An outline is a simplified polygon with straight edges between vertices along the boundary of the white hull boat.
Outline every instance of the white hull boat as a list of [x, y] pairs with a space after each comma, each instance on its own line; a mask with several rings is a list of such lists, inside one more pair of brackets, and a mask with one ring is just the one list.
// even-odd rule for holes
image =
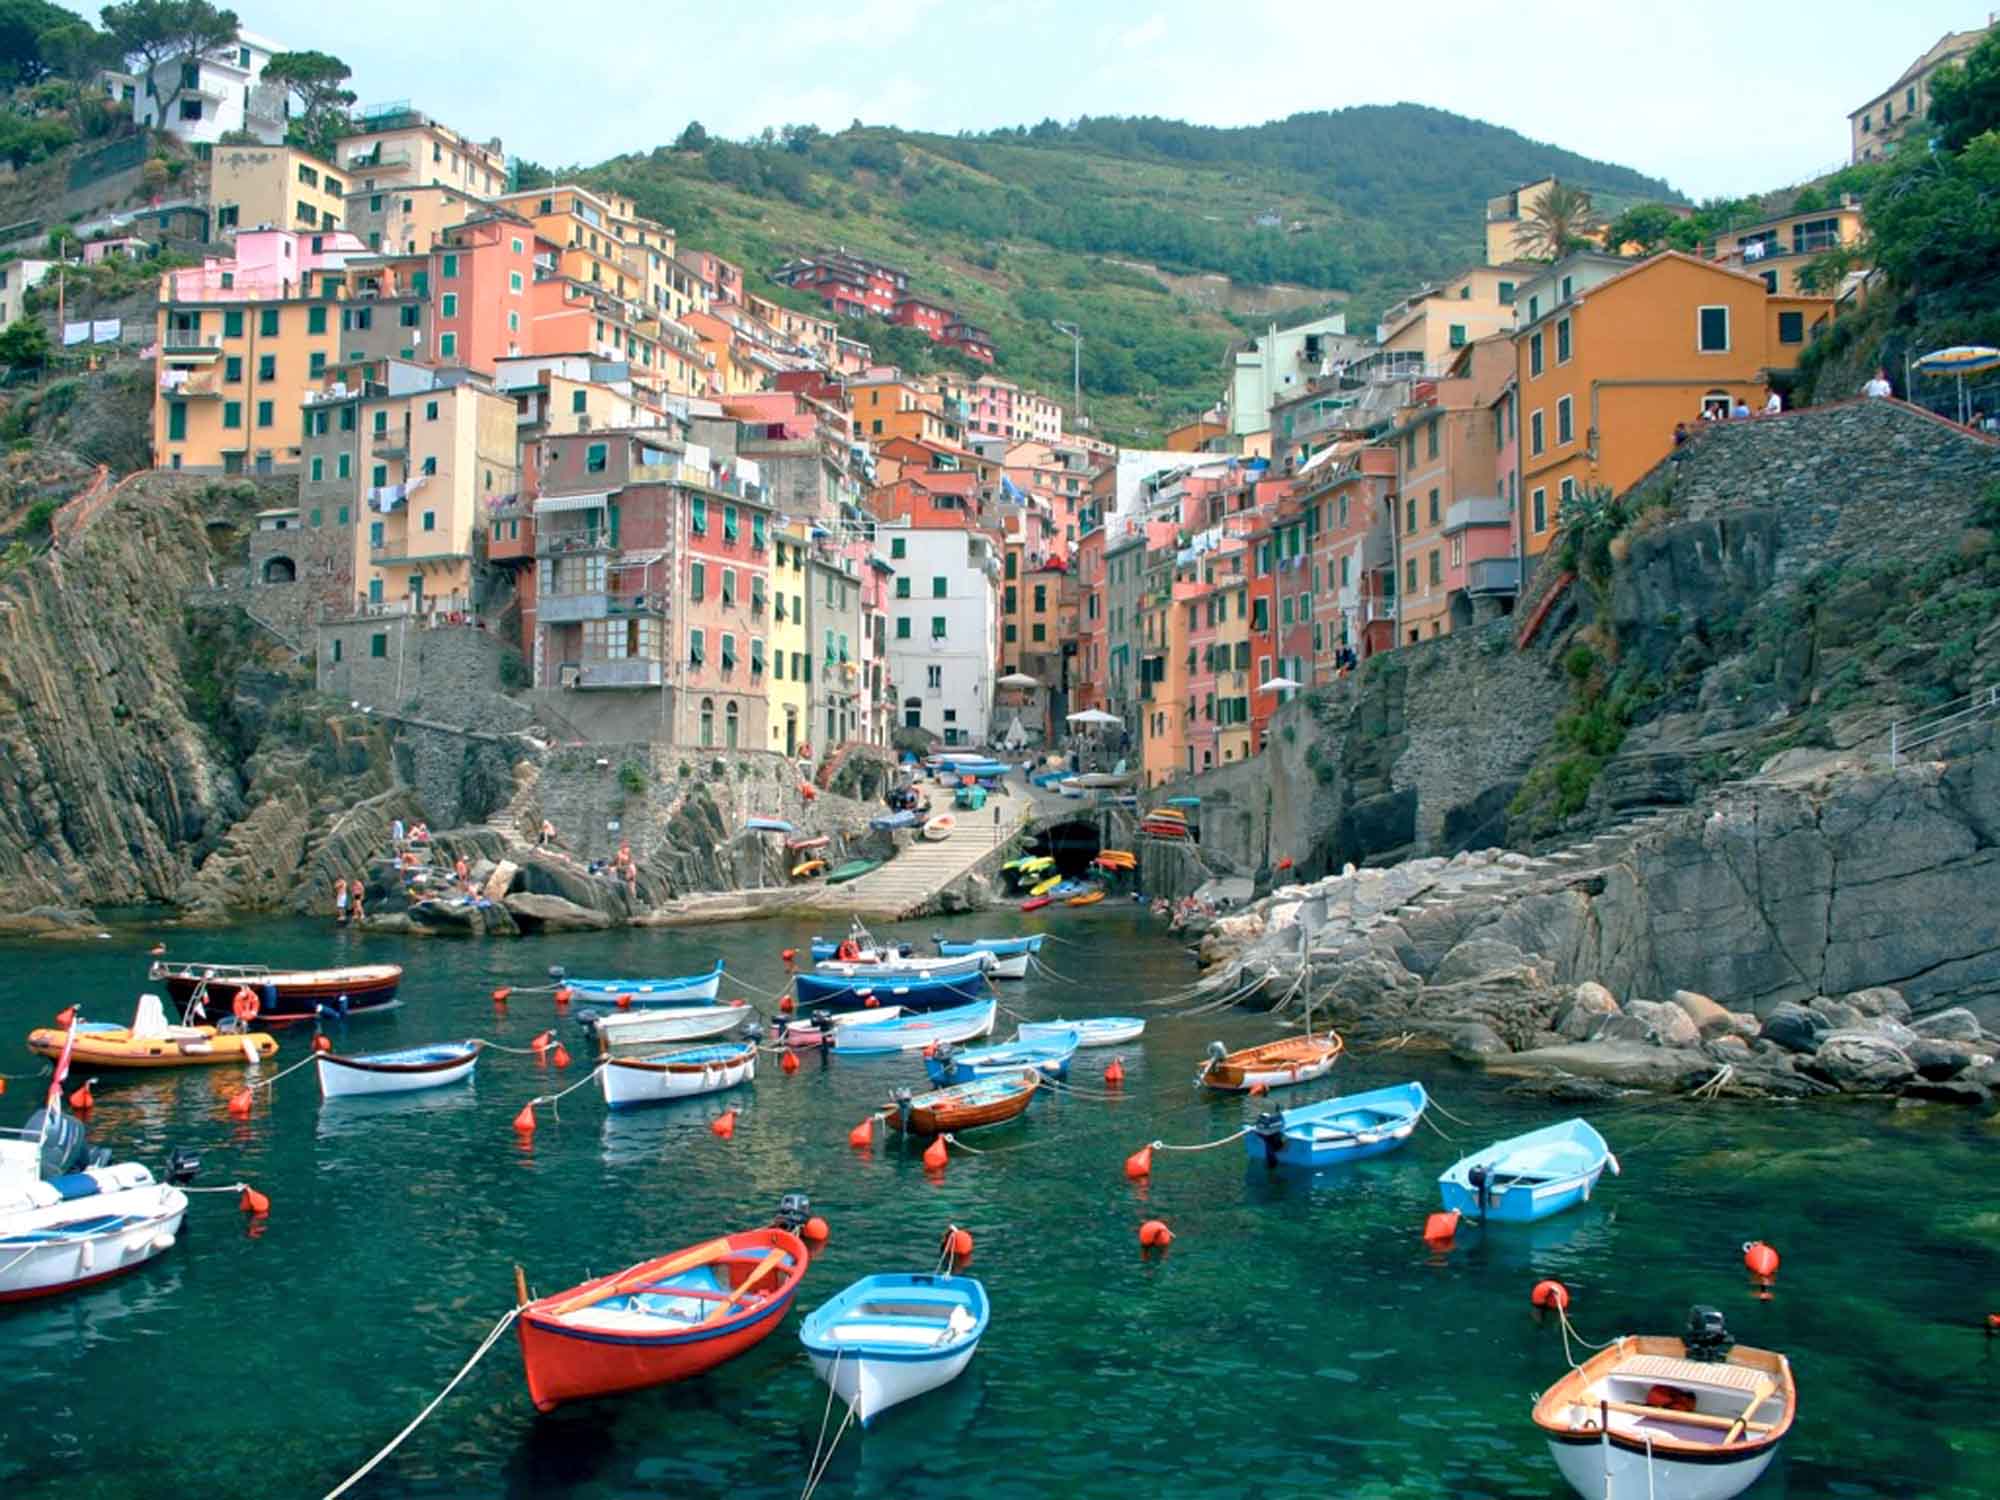
[[986, 1036], [992, 1031], [997, 1011], [997, 1002], [987, 1001], [946, 1010], [923, 1013], [882, 1026], [836, 1027], [828, 1043], [838, 1056], [894, 1055], [920, 1052], [948, 1043], [954, 1044]]
[[889, 1274], [865, 1276], [806, 1317], [800, 1335], [816, 1374], [865, 1426], [890, 1408], [945, 1385], [962, 1373], [975, 1353], [990, 1317], [985, 1288], [973, 1278], [949, 1275]]
[[578, 1017], [594, 1031], [601, 1055], [613, 1055], [640, 1047], [664, 1043], [701, 1040], [727, 1034], [755, 1014], [752, 1008], [743, 1004], [645, 1008], [622, 1012], [592, 1013]]
[[992, 961], [986, 970], [988, 977], [1018, 980], [1026, 977], [1031, 954], [1024, 953], [1004, 955], [999, 954], [991, 955]]
[[758, 1046], [752, 1042], [716, 1044], [637, 1058], [611, 1058], [602, 1065], [601, 1082], [607, 1105], [614, 1109], [657, 1103], [722, 1091], [754, 1079]]
[[891, 957], [872, 963], [861, 963], [827, 960], [816, 963], [813, 973], [818, 977], [829, 979], [858, 979], [894, 982], [915, 979], [969, 978], [984, 972], [991, 972], [998, 955], [983, 952], [949, 958]]
[[[174, 1245], [189, 1203], [180, 1187], [158, 1182], [144, 1165], [132, 1162], [83, 1167], [44, 1178], [41, 1130], [6, 1131], [0, 1138], [0, 1301], [22, 1300], [65, 1292], [110, 1278], [148, 1262]], [[82, 1131], [68, 1117], [55, 1116], [52, 1128], [72, 1132], [81, 1151]]]
[[1077, 1021], [1023, 1022], [1018, 1028], [1017, 1039], [1025, 1042], [1060, 1040], [1065, 1033], [1074, 1032], [1078, 1038], [1077, 1046], [1084, 1049], [1120, 1045], [1137, 1040], [1144, 1032], [1147, 1023], [1142, 1018], [1124, 1017], [1104, 1017]]
[[350, 1056], [323, 1054], [315, 1061], [322, 1094], [326, 1099], [407, 1093], [450, 1086], [470, 1077], [484, 1043], [469, 1041]]

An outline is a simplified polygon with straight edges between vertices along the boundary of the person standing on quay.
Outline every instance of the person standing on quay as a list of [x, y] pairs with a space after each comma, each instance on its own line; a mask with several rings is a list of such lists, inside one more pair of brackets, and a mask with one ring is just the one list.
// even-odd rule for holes
[[350, 881], [352, 921], [357, 925], [365, 918], [364, 903], [365, 888], [363, 881], [357, 877]]
[[1864, 385], [1862, 393], [1867, 398], [1886, 398], [1893, 396], [1893, 389], [1886, 375], [1886, 368], [1878, 368], [1873, 377]]

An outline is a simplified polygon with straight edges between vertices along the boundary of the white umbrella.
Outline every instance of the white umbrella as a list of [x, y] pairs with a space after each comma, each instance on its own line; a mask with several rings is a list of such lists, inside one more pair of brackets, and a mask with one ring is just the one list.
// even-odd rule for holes
[[1123, 725], [1123, 720], [1119, 717], [1098, 709], [1089, 709], [1067, 715], [1067, 723], [1097, 726], [1108, 726]]
[[1026, 743], [1026, 732], [1019, 713], [1017, 711], [1003, 739], [1003, 745], [1008, 749], [1017, 751]]
[[996, 679], [996, 686], [1008, 688], [1032, 688], [1040, 686], [1039, 679], [1024, 673], [1017, 672], [1007, 674]]
[[1304, 684], [1288, 677], [1279, 676], [1266, 681], [1258, 687], [1257, 692], [1267, 692], [1300, 689]]

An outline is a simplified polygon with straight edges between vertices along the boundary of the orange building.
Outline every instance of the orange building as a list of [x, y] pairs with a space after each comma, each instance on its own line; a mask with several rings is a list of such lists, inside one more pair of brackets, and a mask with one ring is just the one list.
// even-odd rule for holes
[[1676, 424], [1698, 422], [1707, 411], [1726, 413], [1739, 403], [1756, 413], [1765, 403], [1772, 375], [1794, 368], [1807, 343], [1832, 320], [1832, 299], [1773, 295], [1758, 278], [1670, 250], [1588, 285], [1587, 296], [1564, 294], [1569, 261], [1559, 262], [1520, 291], [1520, 305], [1539, 311], [1514, 334], [1520, 413], [1521, 526], [1524, 553], [1531, 556], [1547, 551], [1560, 525], [1564, 501], [1589, 486], [1622, 493], [1671, 451]]
[[530, 327], [535, 276], [535, 232], [527, 222], [510, 214], [494, 213], [445, 229], [432, 256], [434, 270], [428, 281], [434, 298], [435, 362], [492, 373], [499, 359], [535, 351]]

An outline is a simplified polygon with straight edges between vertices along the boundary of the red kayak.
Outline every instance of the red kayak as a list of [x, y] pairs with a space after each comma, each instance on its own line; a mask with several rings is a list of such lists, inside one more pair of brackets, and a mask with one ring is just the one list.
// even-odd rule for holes
[[807, 1265], [806, 1247], [793, 1233], [781, 1228], [761, 1228], [725, 1236], [525, 1304], [518, 1325], [528, 1389], [537, 1409], [545, 1412], [569, 1402], [693, 1378], [741, 1354], [777, 1330], [790, 1306]]
[[1019, 909], [1024, 912], [1032, 912], [1051, 904], [1052, 897], [1045, 895], [1030, 898], [1020, 903]]

